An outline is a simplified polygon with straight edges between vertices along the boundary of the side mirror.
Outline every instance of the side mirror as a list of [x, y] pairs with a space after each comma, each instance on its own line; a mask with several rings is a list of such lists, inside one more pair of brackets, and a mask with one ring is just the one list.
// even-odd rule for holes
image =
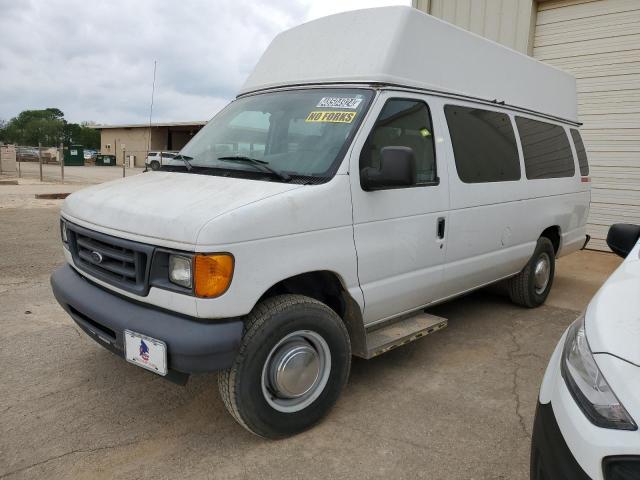
[[631, 224], [624, 224], [613, 224], [609, 229], [606, 241], [610, 249], [616, 254], [623, 258], [627, 256], [634, 247], [640, 237], [640, 226]]
[[362, 187], [365, 191], [369, 191], [387, 188], [405, 187], [415, 185], [417, 181], [416, 164], [415, 154], [411, 148], [399, 146], [391, 146], [382, 148], [381, 155], [380, 168], [367, 167], [361, 170], [360, 174]]

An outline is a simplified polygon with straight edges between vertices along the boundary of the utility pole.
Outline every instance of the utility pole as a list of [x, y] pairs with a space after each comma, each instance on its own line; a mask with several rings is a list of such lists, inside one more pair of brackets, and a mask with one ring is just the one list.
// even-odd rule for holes
[[122, 144], [121, 149], [122, 147], [123, 161], [123, 169], [122, 173], [124, 179], [125, 176], [126, 156], [125, 144]]
[[43, 180], [43, 170], [42, 161], [41, 146], [41, 142], [39, 142], [38, 145], [38, 150], [39, 166], [39, 170], [40, 182], [44, 181]]
[[155, 87], [156, 75], [157, 62], [158, 61], [154, 60], [154, 64], [153, 77], [151, 97], [150, 108], [149, 123], [148, 138], [148, 142], [146, 156], [149, 156], [149, 151], [151, 147], [152, 123], [153, 106], [154, 100]]
[[63, 143], [60, 143], [59, 148], [59, 157], [61, 169], [61, 182], [64, 183], [64, 150]]

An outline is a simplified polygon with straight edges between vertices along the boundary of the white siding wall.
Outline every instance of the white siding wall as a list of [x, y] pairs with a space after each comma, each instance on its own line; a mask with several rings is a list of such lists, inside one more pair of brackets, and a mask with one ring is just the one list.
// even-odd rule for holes
[[606, 249], [605, 239], [609, 224], [620, 222], [640, 223], [640, 0], [563, 0], [539, 3], [533, 53], [534, 57], [571, 73], [577, 77], [579, 119], [584, 123], [582, 133], [590, 160], [592, 184], [592, 201], [588, 232], [593, 236], [591, 248]]
[[522, 53], [531, 53], [532, 41], [531, 35], [535, 24], [535, 4], [533, 0], [414, 0], [414, 6], [425, 12], [514, 49]]

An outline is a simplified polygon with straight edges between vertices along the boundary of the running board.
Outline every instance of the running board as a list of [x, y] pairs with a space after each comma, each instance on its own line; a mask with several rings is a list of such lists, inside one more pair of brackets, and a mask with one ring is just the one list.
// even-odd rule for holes
[[366, 332], [367, 354], [365, 358], [369, 359], [377, 356], [395, 348], [413, 341], [446, 327], [448, 323], [447, 319], [423, 312], [419, 313], [402, 319], [377, 329]]

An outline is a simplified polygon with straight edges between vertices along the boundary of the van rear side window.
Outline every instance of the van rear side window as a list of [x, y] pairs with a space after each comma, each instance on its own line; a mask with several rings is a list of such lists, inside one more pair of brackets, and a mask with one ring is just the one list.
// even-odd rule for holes
[[570, 129], [575, 148], [578, 159], [579, 167], [581, 176], [589, 176], [589, 167], [585, 147], [580, 134], [578, 130], [574, 129]]
[[451, 105], [447, 105], [444, 110], [452, 142], [457, 172], [460, 179], [466, 183], [481, 183], [519, 180], [521, 175], [519, 159], [514, 132], [509, 116], [503, 113], [487, 110]]
[[563, 127], [523, 117], [516, 117], [516, 123], [522, 145], [527, 179], [542, 179], [572, 177], [575, 173], [575, 165], [568, 138]]

